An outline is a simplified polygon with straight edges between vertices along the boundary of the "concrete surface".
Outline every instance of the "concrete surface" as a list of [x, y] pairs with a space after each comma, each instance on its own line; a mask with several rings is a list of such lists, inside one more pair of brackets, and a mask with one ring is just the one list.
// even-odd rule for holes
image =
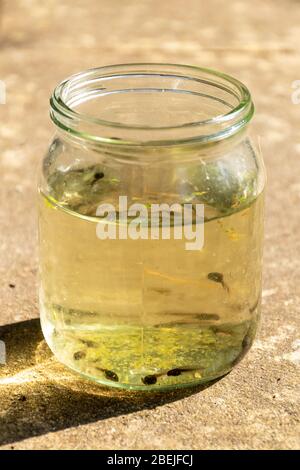
[[[0, 280], [0, 325], [7, 325], [0, 331], [7, 344], [8, 364], [0, 367], [0, 448], [31, 449], [181, 449], [294, 449], [299, 447], [299, 376], [300, 354], [299, 325], [300, 295], [299, 234], [300, 172], [300, 105], [292, 104], [292, 82], [300, 78], [300, 6], [297, 0], [210, 1], [112, 0], [63, 1], [59, 0], [6, 0], [1, 8], [0, 77], [7, 87], [7, 104], [0, 106]], [[48, 97], [56, 83], [71, 73], [99, 65], [137, 61], [163, 61], [196, 64], [215, 68], [234, 75], [250, 86], [256, 105], [255, 130], [260, 137], [268, 173], [268, 190], [266, 208], [266, 232], [264, 266], [263, 318], [258, 339], [250, 353], [233, 372], [207, 389], [149, 397], [108, 391], [83, 381], [56, 363], [43, 342], [37, 319], [36, 270], [35, 173], [53, 131], [48, 115]]]

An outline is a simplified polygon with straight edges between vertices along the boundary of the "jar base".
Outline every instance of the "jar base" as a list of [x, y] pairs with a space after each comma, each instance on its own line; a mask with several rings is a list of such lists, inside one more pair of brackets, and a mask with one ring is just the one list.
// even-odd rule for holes
[[[58, 361], [83, 377], [93, 381], [103, 386], [117, 388], [125, 390], [148, 391], [173, 390], [207, 383], [217, 379], [228, 373], [242, 358], [251, 346], [255, 332], [256, 322], [245, 322], [237, 324], [225, 324], [218, 326], [195, 328], [181, 326], [170, 328], [160, 328], [143, 327], [143, 354], [140, 353], [141, 328], [115, 327], [94, 330], [67, 328], [58, 330], [58, 326], [44, 321], [47, 316], [42, 316], [42, 328], [47, 342]], [[156, 343], [156, 349], [150, 346]]]
[[175, 390], [195, 387], [201, 385], [207, 385], [210, 383], [222, 378], [232, 371], [232, 367], [227, 369], [212, 376], [200, 378], [193, 381], [177, 383], [165, 385], [135, 385], [123, 383], [100, 379], [84, 373], [74, 368], [67, 364], [62, 364], [77, 375], [81, 377], [106, 388], [110, 388], [130, 391], [145, 392], [170, 392]]

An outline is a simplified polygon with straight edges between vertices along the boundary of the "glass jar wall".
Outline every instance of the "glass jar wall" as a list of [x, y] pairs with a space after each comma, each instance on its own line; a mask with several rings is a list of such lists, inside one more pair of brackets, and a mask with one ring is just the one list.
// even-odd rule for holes
[[163, 64], [135, 64], [98, 68], [70, 77], [56, 88], [51, 99], [51, 116], [58, 130], [43, 161], [39, 187], [40, 295], [41, 323], [46, 340], [59, 361], [85, 376], [105, 385], [144, 390], [166, 389], [210, 381], [227, 373], [240, 361], [253, 342], [260, 313], [263, 222], [263, 192], [265, 180], [263, 163], [248, 137], [248, 125], [253, 113], [253, 105], [248, 90], [237, 80], [213, 71], [194, 67]]

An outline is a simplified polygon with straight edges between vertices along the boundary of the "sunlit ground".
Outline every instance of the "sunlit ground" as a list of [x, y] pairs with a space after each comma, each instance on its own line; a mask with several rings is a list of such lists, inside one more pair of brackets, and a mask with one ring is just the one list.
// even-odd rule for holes
[[48, 432], [136, 411], [145, 408], [150, 408], [174, 401], [196, 392], [204, 388], [200, 386], [172, 392], [147, 392], [141, 393], [106, 388], [83, 379], [58, 363], [47, 346], [43, 338], [38, 319], [32, 320], [0, 327], [0, 340], [4, 342], [6, 347], [7, 361], [6, 365], [0, 365], [0, 444], [7, 443]]

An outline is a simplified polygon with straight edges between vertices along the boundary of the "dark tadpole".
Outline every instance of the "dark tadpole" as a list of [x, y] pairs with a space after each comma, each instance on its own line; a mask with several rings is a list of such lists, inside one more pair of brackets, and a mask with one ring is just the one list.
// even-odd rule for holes
[[176, 369], [169, 370], [167, 373], [167, 376], [177, 376], [181, 375], [182, 370], [181, 370], [177, 368], [178, 369], [174, 368]]
[[223, 274], [216, 272], [212, 272], [207, 275], [208, 279], [213, 281], [215, 282], [222, 283], [223, 281]]
[[151, 385], [156, 384], [157, 380], [157, 377], [154, 375], [149, 375], [142, 378], [142, 382], [146, 385]]
[[212, 272], [207, 275], [207, 277], [208, 279], [215, 282], [220, 283], [224, 289], [228, 292], [229, 292], [229, 288], [227, 284], [225, 283], [223, 274], [218, 272]]
[[176, 368], [168, 371], [167, 374], [169, 376], [178, 376], [182, 374], [180, 373], [189, 372], [193, 372], [201, 370], [199, 367], [196, 367], [192, 368]]
[[94, 180], [97, 181], [100, 179], [102, 179], [104, 177], [104, 173], [99, 171], [97, 171], [94, 175]]
[[110, 370], [106, 370], [108, 369], [104, 370], [104, 374], [107, 379], [110, 380], [117, 382], [119, 381], [118, 375], [114, 372]]
[[86, 357], [86, 353], [83, 351], [78, 351], [76, 352], [75, 352], [73, 356], [74, 360], [78, 360], [82, 359]]
[[119, 378], [117, 374], [113, 371], [99, 367], [97, 367], [95, 368], [103, 373], [106, 379], [117, 382], [119, 381]]

